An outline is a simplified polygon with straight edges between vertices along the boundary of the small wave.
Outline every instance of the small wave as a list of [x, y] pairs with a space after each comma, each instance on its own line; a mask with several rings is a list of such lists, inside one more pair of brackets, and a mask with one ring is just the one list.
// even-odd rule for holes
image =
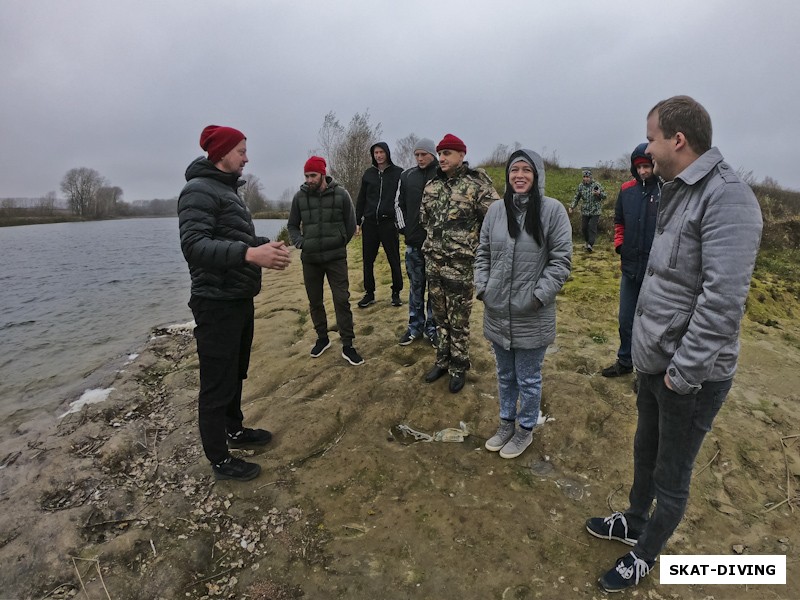
[[195, 320], [192, 320], [185, 323], [179, 324], [173, 324], [162, 327], [156, 327], [152, 329], [152, 334], [151, 339], [164, 335], [189, 334], [193, 331], [196, 326]]
[[35, 324], [38, 321], [34, 320], [26, 320], [28, 321], [14, 322], [7, 323], [0, 325], [0, 331], [11, 328], [15, 327], [19, 327], [31, 325]]

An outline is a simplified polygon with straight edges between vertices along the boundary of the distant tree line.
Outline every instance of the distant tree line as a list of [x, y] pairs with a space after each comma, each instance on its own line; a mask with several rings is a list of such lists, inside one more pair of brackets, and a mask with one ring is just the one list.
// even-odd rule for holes
[[[71, 220], [98, 220], [112, 218], [158, 216], [175, 216], [177, 212], [177, 197], [166, 199], [138, 200], [130, 202], [123, 201], [123, 190], [118, 186], [113, 186], [95, 169], [84, 167], [70, 169], [64, 176], [59, 187], [65, 196], [61, 203], [53, 190], [40, 198], [10, 198], [0, 199], [0, 225]], [[291, 199], [272, 202], [263, 194], [263, 186], [256, 175], [249, 174], [243, 178], [246, 183], [239, 188], [239, 193], [253, 214], [259, 218], [286, 218], [290, 207]]]

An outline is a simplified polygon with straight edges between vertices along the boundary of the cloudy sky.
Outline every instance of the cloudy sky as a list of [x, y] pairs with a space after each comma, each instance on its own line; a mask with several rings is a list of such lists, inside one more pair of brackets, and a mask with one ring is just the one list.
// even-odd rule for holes
[[521, 143], [572, 167], [617, 160], [645, 138], [645, 114], [659, 100], [677, 94], [691, 94], [710, 111], [715, 143], [732, 166], [800, 191], [800, 170], [793, 160], [800, 122], [797, 116], [800, 3], [793, 1], [674, 0], [669, 2], [488, 0], [481, 2], [356, 1], [184, 0], [1, 0], [0, 5], [0, 154], [0, 197], [37, 197], [58, 189], [64, 173], [72, 167], [92, 167], [124, 191], [125, 200], [175, 197], [182, 186], [185, 167], [199, 153], [199, 131], [210, 123], [234, 126], [247, 134], [250, 163], [245, 171], [258, 175], [271, 199], [302, 182], [302, 164], [315, 146], [325, 114], [333, 110], [344, 125], [355, 113], [367, 110], [390, 146], [409, 133], [438, 140], [449, 131], [465, 140], [471, 163], [486, 158], [498, 143]]

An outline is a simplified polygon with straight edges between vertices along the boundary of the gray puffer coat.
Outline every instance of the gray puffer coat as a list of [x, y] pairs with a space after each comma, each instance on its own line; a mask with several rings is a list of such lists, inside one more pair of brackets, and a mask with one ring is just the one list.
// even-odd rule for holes
[[[477, 298], [484, 302], [484, 335], [488, 340], [505, 348], [531, 349], [546, 346], [554, 341], [556, 333], [556, 313], [555, 298], [567, 279], [571, 270], [572, 234], [570, 222], [565, 208], [558, 200], [544, 196], [545, 171], [542, 157], [530, 150], [518, 150], [512, 154], [506, 166], [506, 174], [513, 160], [522, 154], [533, 163], [537, 175], [536, 181], [541, 197], [541, 223], [543, 244], [539, 245], [523, 226], [516, 239], [509, 235], [505, 202], [496, 202], [491, 205], [483, 222], [475, 263], [475, 283]], [[524, 212], [510, 216], [524, 223]]]

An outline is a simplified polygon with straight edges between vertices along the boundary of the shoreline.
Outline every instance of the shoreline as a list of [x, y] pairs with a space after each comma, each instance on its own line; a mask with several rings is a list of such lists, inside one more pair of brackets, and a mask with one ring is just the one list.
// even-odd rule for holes
[[[520, 459], [503, 460], [483, 449], [483, 441], [496, 429], [497, 405], [493, 358], [481, 333], [481, 306], [476, 303], [471, 322], [473, 367], [462, 392], [450, 395], [444, 382], [421, 382], [434, 351], [420, 341], [403, 348], [396, 343], [407, 321], [407, 309], [389, 305], [388, 268], [383, 262], [377, 271], [378, 303], [365, 310], [354, 309], [357, 346], [367, 364], [352, 368], [334, 351], [312, 360], [307, 354], [316, 336], [308, 320], [298, 251], [294, 260], [287, 272], [265, 272], [264, 292], [256, 299], [256, 335], [243, 404], [247, 425], [273, 430], [271, 445], [241, 454], [262, 465], [262, 475], [251, 482], [215, 482], [201, 449], [196, 424], [198, 365], [191, 334], [149, 338], [139, 357], [115, 379], [110, 399], [69, 415], [46, 433], [24, 432], [0, 441], [0, 459], [19, 453], [0, 473], [0, 588], [13, 597], [32, 598], [105, 597], [104, 585], [115, 600], [165, 598], [337, 598], [401, 600], [411, 597], [560, 597], [601, 598], [594, 581], [627, 547], [588, 536], [582, 528], [585, 518], [623, 507], [631, 474], [630, 451], [635, 423], [635, 402], [628, 377], [609, 381], [596, 374], [614, 352], [615, 315], [598, 313], [598, 298], [580, 297], [582, 277], [593, 277], [604, 259], [601, 252], [576, 259], [573, 288], [559, 298], [557, 350], [545, 357], [543, 411], [555, 419], [535, 431], [533, 444]], [[743, 359], [731, 394], [700, 454], [687, 515], [666, 551], [671, 554], [728, 554], [738, 545], [748, 554], [798, 554], [797, 517], [785, 500], [787, 475], [800, 479], [800, 451], [797, 444], [781, 449], [778, 436], [792, 436], [800, 420], [796, 397], [800, 348], [783, 341], [781, 333], [748, 322], [743, 339]], [[790, 564], [786, 586], [665, 586], [651, 572], [640, 591], [655, 600], [700, 600], [714, 594], [729, 600], [791, 598], [800, 593], [800, 574]], [[391, 429], [402, 422], [427, 434], [457, 425], [465, 421], [471, 433], [461, 443], [415, 442]], [[350, 249], [350, 282], [360, 281], [357, 247]], [[606, 331], [608, 340], [599, 344], [596, 331]]]

